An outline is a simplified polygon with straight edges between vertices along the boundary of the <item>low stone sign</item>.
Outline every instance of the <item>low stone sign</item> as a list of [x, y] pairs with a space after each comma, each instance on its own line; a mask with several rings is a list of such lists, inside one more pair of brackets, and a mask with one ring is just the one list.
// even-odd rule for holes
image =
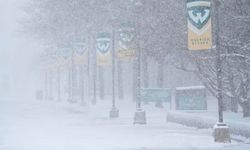
[[176, 93], [175, 97], [176, 107], [177, 110], [207, 110], [207, 109], [206, 90], [204, 86], [195, 86], [191, 87], [180, 87], [176, 88]]
[[158, 101], [165, 102], [171, 102], [171, 89], [161, 88], [145, 88], [140, 90], [140, 100], [146, 102], [160, 102]]

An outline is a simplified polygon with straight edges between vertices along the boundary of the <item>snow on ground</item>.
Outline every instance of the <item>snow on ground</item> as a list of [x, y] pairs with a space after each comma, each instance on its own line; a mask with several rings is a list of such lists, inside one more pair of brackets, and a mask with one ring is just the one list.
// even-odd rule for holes
[[65, 102], [59, 103], [55, 101], [30, 101], [0, 100], [0, 150], [167, 150], [171, 149], [178, 150], [197, 150], [201, 149], [214, 150], [218, 149], [235, 150], [245, 150], [250, 149], [250, 145], [234, 142], [231, 144], [223, 144], [213, 143], [212, 130], [201, 130], [186, 127], [172, 123], [166, 123], [166, 114], [167, 110], [155, 108], [151, 105], [145, 106], [147, 114], [147, 125], [133, 125], [133, 115], [135, 108], [134, 104], [124, 100], [118, 103], [120, 110], [120, 119], [109, 119], [108, 115], [110, 108], [110, 103], [106, 103], [109, 100], [99, 101], [97, 106], [88, 105], [84, 106], [80, 106], [77, 104], [69, 104]]

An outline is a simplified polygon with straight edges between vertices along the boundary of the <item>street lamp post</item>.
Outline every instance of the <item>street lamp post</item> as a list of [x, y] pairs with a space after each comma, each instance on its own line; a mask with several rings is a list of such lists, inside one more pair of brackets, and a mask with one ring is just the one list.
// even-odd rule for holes
[[141, 89], [141, 54], [140, 37], [140, 19], [139, 15], [143, 6], [141, 5], [143, 5], [141, 0], [134, 0], [132, 1], [134, 5], [134, 9], [136, 13], [136, 26], [137, 46], [137, 77], [136, 100], [136, 110], [134, 116], [134, 124], [146, 124], [146, 113], [141, 107], [140, 91]]
[[75, 51], [71, 43], [70, 49], [70, 53], [71, 53], [70, 57], [70, 61], [69, 74], [69, 95], [68, 100], [70, 103], [74, 103], [76, 102], [75, 91], [75, 66], [74, 57]]
[[81, 105], [85, 105], [84, 96], [85, 96], [84, 91], [85, 90], [84, 85], [84, 66], [82, 63], [80, 66], [80, 88], [81, 92], [80, 90], [81, 96], [80, 95], [81, 99]]
[[69, 65], [68, 72], [68, 102], [71, 102], [72, 96], [72, 84], [71, 81], [72, 83], [71, 78], [72, 80], [71, 75], [72, 75], [71, 72], [71, 65]]
[[96, 63], [96, 57], [97, 57], [95, 44], [93, 44], [94, 48], [93, 55], [93, 60], [92, 58], [93, 62], [93, 92], [92, 105], [96, 105], [96, 73], [97, 69], [96, 71], [97, 67], [96, 69], [97, 63], [96, 65], [97, 61]]
[[219, 13], [220, 9], [221, 2], [218, 0], [214, 0], [215, 12], [216, 22], [215, 27], [216, 25], [216, 51], [217, 55], [216, 62], [216, 67], [217, 83], [217, 87], [218, 111], [218, 122], [215, 124], [213, 134], [215, 143], [216, 142], [220, 142], [224, 143], [227, 142], [231, 142], [230, 133], [229, 129], [226, 123], [223, 122], [223, 108], [222, 83], [222, 60], [221, 56], [220, 37], [220, 11]]
[[[81, 62], [82, 60], [79, 62], [78, 61], [78, 66], [77, 66], [79, 69], [79, 73], [78, 71], [80, 79], [79, 81], [80, 83], [79, 87], [80, 85], [80, 105], [85, 105], [84, 96], [86, 95], [84, 94], [85, 92], [84, 84], [85, 85], [84, 77], [85, 79], [84, 73], [84, 69], [85, 67], [84, 62]], [[76, 53], [82, 57], [84, 57], [84, 56], [86, 49], [86, 42], [78, 42], [76, 43], [75, 44], [75, 49]]]
[[220, 23], [219, 18], [220, 20], [219, 13], [219, 8], [220, 2], [216, 0], [215, 3], [216, 9], [215, 7], [216, 24], [216, 54], [217, 52], [216, 63], [217, 79], [218, 93], [217, 91], [218, 95], [217, 97], [218, 101], [218, 121], [219, 123], [223, 123], [223, 108], [222, 91], [222, 64], [221, 55], [220, 38]]
[[49, 94], [48, 90], [49, 92], [48, 84], [49, 86], [48, 81], [48, 70], [46, 70], [44, 74], [45, 78], [44, 80], [45, 82], [45, 99], [48, 100], [49, 99], [49, 95], [48, 92]]
[[74, 51], [72, 48], [71, 53], [71, 90], [72, 96], [71, 94], [72, 98], [73, 99], [71, 99], [73, 103], [74, 101]]
[[[54, 91], [53, 90], [54, 86], [53, 88], [53, 70], [50, 68], [48, 72], [48, 98], [49, 100], [53, 100], [54, 99], [53, 96]], [[53, 58], [51, 54], [49, 54], [49, 60], [50, 58], [49, 62], [50, 60], [50, 66], [52, 64]]]
[[114, 23], [115, 19], [112, 19], [112, 107], [109, 114], [110, 118], [118, 118], [119, 116], [119, 111], [116, 107], [116, 103], [115, 99], [116, 101], [115, 92], [115, 36], [116, 38], [115, 34], [116, 36], [115, 31], [115, 27]]
[[[68, 45], [66, 46], [67, 45], [62, 45], [61, 51], [60, 54], [64, 60], [64, 61], [68, 62], [68, 59], [70, 59], [71, 53], [70, 49]], [[68, 84], [67, 82], [68, 86], [67, 90], [68, 92], [68, 97], [67, 101], [70, 102], [71, 96], [72, 98], [71, 94], [72, 96], [71, 91], [72, 91], [71, 88], [71, 77], [70, 64], [67, 69], [69, 69], [64, 73], [68, 73]], [[66, 64], [67, 63], [63, 64], [66, 65]]]
[[61, 101], [61, 74], [60, 65], [57, 69], [57, 87], [58, 85], [57, 90], [58, 90], [57, 92], [58, 96], [57, 94], [57, 100], [60, 101]]
[[56, 61], [57, 65], [57, 100], [58, 102], [61, 101], [61, 61], [60, 63], [62, 55], [61, 54], [58, 50], [56, 53], [56, 59], [57, 63]]
[[74, 51], [71, 47], [70, 51], [71, 53], [70, 60], [69, 75], [69, 94], [68, 101], [72, 103], [73, 103], [74, 99], [73, 101], [73, 89], [74, 91], [73, 87], [73, 83], [74, 81], [73, 80], [74, 76], [73, 78], [74, 70], [74, 59], [73, 61], [74, 57], [73, 59], [74, 55]]

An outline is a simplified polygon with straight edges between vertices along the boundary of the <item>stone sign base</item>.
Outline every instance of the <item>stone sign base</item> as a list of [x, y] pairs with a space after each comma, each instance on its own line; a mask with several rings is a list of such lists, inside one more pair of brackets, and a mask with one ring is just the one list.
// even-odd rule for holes
[[228, 124], [222, 123], [216, 123], [213, 130], [214, 130], [213, 133], [214, 141], [220, 143], [231, 143], [231, 140], [229, 128], [227, 125]]
[[146, 112], [145, 111], [141, 109], [137, 109], [134, 115], [134, 124], [146, 124]]
[[117, 108], [113, 107], [110, 111], [109, 116], [111, 118], [118, 118], [119, 116], [119, 110]]

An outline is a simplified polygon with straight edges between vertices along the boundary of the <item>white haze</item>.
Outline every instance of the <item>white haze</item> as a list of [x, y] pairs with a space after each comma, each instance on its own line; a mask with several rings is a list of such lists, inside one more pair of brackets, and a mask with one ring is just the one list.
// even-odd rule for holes
[[[160, 103], [154, 102], [142, 103], [142, 109], [136, 108], [136, 99], [133, 94], [137, 92], [135, 82], [137, 78], [135, 63], [131, 62], [124, 62], [121, 73], [116, 69], [114, 73], [117, 79], [114, 83], [116, 106], [119, 111], [119, 118], [110, 118], [110, 110], [113, 110], [112, 102], [112, 78], [111, 73], [112, 67], [103, 70], [98, 66], [96, 79], [93, 73], [97, 66], [93, 66], [95, 59], [89, 61], [89, 74], [85, 73], [83, 77], [78, 76], [83, 72], [77, 74], [76, 78], [84, 80], [83, 86], [79, 86], [84, 96], [76, 102], [69, 100], [70, 96], [74, 95], [70, 88], [73, 84], [68, 68], [66, 68], [57, 76], [58, 80], [47, 81], [47, 73], [37, 66], [38, 58], [45, 50], [41, 41], [36, 40], [29, 34], [24, 32], [22, 23], [29, 14], [23, 10], [30, 0], [0, 0], [0, 150], [165, 150], [169, 149], [182, 150], [204, 150], [250, 150], [249, 140], [250, 134], [250, 117], [242, 118], [242, 110], [239, 106], [238, 114], [229, 111], [225, 112], [225, 120], [234, 132], [241, 132], [239, 137], [233, 135], [232, 143], [216, 143], [212, 137], [212, 129], [217, 120], [217, 100], [211, 93], [207, 92], [207, 110], [179, 111], [175, 110], [176, 105], [174, 91], [178, 87], [184, 87], [188, 89], [201, 87], [202, 82], [192, 73], [181, 70], [194, 67], [180, 50], [185, 39], [178, 36], [187, 34], [170, 35], [177, 31], [164, 30], [163, 39], [169, 42], [170, 55], [161, 61], [157, 60], [161, 55], [163, 45], [158, 35], [162, 35], [160, 30], [150, 39], [153, 44], [152, 50], [156, 43], [160, 47], [157, 52], [149, 54], [157, 57], [145, 59], [148, 69], [141, 67], [142, 87], [148, 84], [148, 88], [170, 88], [173, 94], [168, 102]], [[161, 10], [168, 10], [164, 13], [171, 15], [170, 17], [155, 22], [142, 19], [143, 25], [152, 23], [152, 27], [158, 28], [159, 26], [164, 29], [174, 23], [168, 20], [175, 20], [177, 14], [171, 13], [170, 9], [185, 8], [186, 1], [174, 8], [167, 3], [173, 4], [176, 0], [165, 0]], [[144, 112], [145, 109], [146, 115], [146, 124], [140, 125], [134, 124], [134, 114]], [[175, 29], [180, 33], [185, 33], [186, 27], [182, 21], [187, 19], [183, 15], [180, 22]], [[96, 103], [93, 102], [94, 92], [94, 85], [93, 81], [97, 81]], [[42, 1], [47, 3], [54, 2], [60, 4], [64, 2], [72, 2], [66, 0]], [[102, 80], [104, 95], [102, 99], [100, 81]], [[122, 85], [123, 96], [119, 95], [119, 84]], [[156, 11], [157, 15], [149, 19], [156, 19], [161, 12]], [[181, 13], [185, 13], [185, 9], [177, 9]], [[148, 75], [142, 75], [145, 69]], [[87, 16], [94, 20], [101, 19]], [[211, 79], [213, 79], [214, 72], [211, 72]], [[39, 98], [39, 91], [44, 95]], [[63, 9], [66, 13], [71, 10]], [[246, 130], [247, 136], [243, 137]], [[117, 74], [121, 75], [120, 80]], [[43, 29], [39, 33], [43, 34]], [[181, 40], [174, 39], [179, 37]], [[150, 32], [144, 35], [148, 36]], [[168, 4], [169, 8], [165, 8]]]
[[28, 38], [21, 34], [20, 26], [20, 22], [24, 16], [24, 14], [21, 9], [26, 2], [26, 0], [0, 0], [0, 43], [1, 70], [7, 77], [7, 79], [5, 78], [2, 80], [8, 80], [9, 86], [0, 93], [10, 92], [11, 95], [16, 97], [20, 96], [20, 94], [24, 96], [28, 90], [30, 94], [34, 88], [33, 89], [34, 73], [32, 70], [34, 70], [34, 66], [32, 66], [34, 59], [35, 54], [39, 51], [39, 47], [34, 40]]

